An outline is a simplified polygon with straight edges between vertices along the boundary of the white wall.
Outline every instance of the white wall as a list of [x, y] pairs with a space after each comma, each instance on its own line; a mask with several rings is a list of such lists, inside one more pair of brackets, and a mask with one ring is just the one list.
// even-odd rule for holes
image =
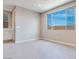
[[75, 44], [76, 39], [75, 35], [76, 37], [76, 33], [75, 30], [50, 30], [52, 31], [48, 30], [47, 29], [47, 14], [52, 13], [56, 11], [60, 10], [73, 6], [75, 6], [75, 2], [72, 2], [72, 3], [65, 5], [62, 6], [51, 10], [42, 14], [41, 15], [41, 37], [44, 38], [48, 38], [49, 40], [53, 40], [67, 43]]
[[16, 33], [16, 41], [27, 40], [35, 38], [38, 38], [39, 37], [39, 33], [40, 29], [39, 31], [40, 25], [40, 14], [29, 10], [24, 8], [18, 7], [16, 7], [16, 15], [15, 19], [16, 25], [15, 23], [16, 29], [15, 28], [16, 32], [15, 35]]

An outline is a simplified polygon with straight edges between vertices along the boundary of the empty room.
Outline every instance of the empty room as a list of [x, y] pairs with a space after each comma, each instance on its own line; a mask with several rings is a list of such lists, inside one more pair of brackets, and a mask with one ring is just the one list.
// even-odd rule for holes
[[3, 59], [76, 59], [76, 14], [76, 1], [74, 0], [3, 0]]

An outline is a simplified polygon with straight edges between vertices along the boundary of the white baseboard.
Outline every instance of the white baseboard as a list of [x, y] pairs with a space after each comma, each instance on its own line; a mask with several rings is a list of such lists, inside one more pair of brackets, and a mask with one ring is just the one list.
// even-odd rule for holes
[[46, 38], [36, 38], [34, 39], [35, 38], [31, 39], [25, 40], [18, 41], [17, 40], [15, 44], [19, 43], [30, 42], [28, 41], [39, 40], [37, 39], [41, 40], [44, 40], [53, 42], [65, 45], [70, 46], [76, 47], [76, 44], [69, 43], [65, 42], [58, 41]]
[[24, 40], [16, 41], [15, 44], [20, 43], [29, 42], [30, 41], [37, 40], [37, 38], [33, 39]]
[[69, 43], [65, 42], [58, 41], [46, 38], [41, 38], [39, 39], [49, 41], [53, 42], [65, 45], [70, 46], [76, 47], [76, 44]]

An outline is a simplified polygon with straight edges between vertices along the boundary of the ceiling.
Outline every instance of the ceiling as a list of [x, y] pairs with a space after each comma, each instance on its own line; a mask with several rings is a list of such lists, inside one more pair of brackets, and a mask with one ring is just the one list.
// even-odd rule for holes
[[40, 12], [41, 13], [56, 7], [60, 5], [62, 5], [69, 2], [73, 1], [75, 0], [3, 0], [3, 8], [6, 10], [10, 10], [11, 11], [14, 6], [18, 6], [26, 8], [36, 12]]

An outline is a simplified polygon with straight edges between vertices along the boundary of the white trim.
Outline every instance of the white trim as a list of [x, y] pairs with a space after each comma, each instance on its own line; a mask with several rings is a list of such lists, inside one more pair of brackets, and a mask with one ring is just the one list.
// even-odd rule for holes
[[46, 38], [36, 38], [34, 39], [23, 40], [17, 41], [16, 40], [15, 44], [20, 43], [28, 42], [36, 40], [44, 40], [57, 43], [64, 45], [75, 47], [76, 47], [76, 44], [69, 43], [65, 42], [58, 41]]
[[27, 39], [29, 40], [25, 39], [27, 40], [20, 40], [15, 42], [15, 44], [18, 43], [22, 43], [31, 41], [35, 40], [39, 40], [37, 39]]
[[58, 41], [46, 38], [40, 38], [40, 40], [44, 40], [53, 42], [65, 45], [69, 46], [76, 47], [76, 44], [69, 43], [65, 42]]

